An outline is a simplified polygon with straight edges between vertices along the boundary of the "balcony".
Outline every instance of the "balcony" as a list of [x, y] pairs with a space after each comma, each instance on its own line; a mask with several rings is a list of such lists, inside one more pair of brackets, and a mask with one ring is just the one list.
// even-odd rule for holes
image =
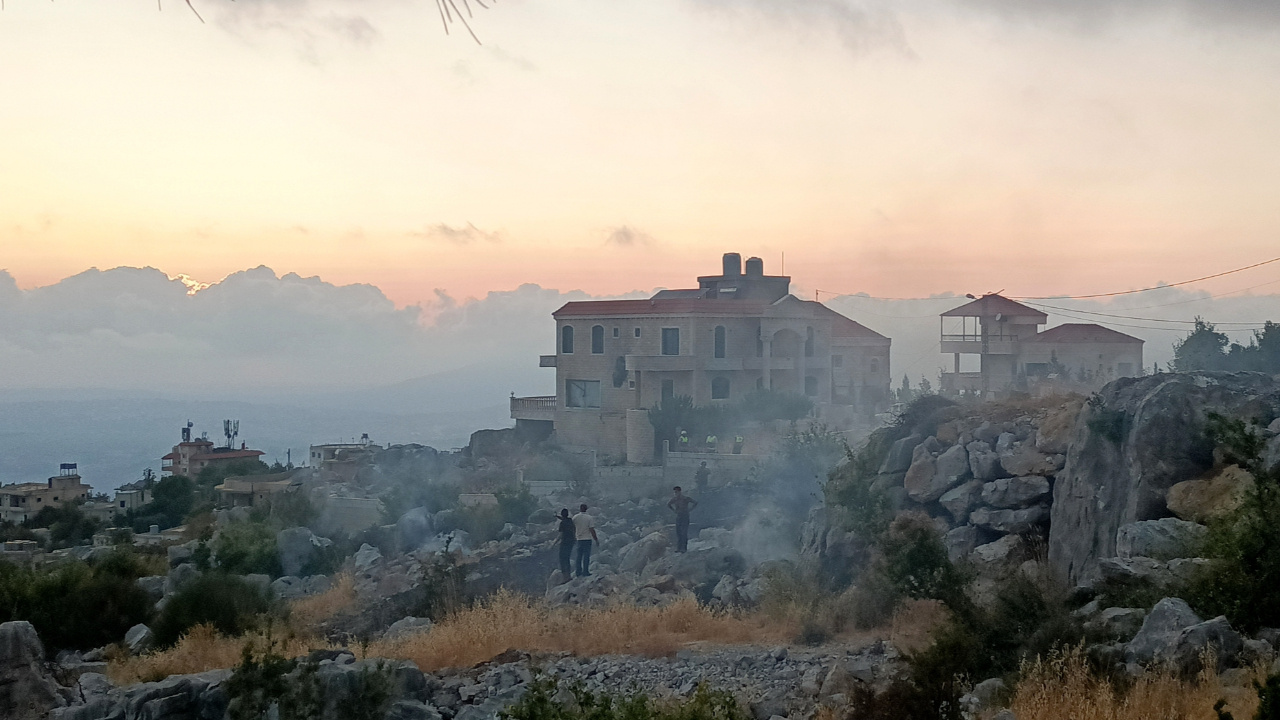
[[626, 355], [626, 370], [631, 371], [690, 371], [695, 369], [697, 359], [691, 355]]
[[964, 354], [1017, 355], [1019, 350], [1018, 336], [1011, 334], [990, 334], [984, 335], [977, 333], [947, 334], [941, 334], [940, 351], [945, 354], [959, 353]]
[[545, 368], [550, 367], [557, 367], [557, 355], [539, 355], [539, 367]]
[[532, 397], [510, 397], [510, 416], [516, 420], [554, 421], [557, 402], [557, 396], [534, 396]]

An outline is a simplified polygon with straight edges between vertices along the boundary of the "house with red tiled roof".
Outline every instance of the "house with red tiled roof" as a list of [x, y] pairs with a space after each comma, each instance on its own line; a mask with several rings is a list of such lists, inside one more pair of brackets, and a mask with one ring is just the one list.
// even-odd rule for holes
[[557, 392], [555, 396], [511, 398], [511, 413], [519, 428], [540, 425], [566, 447], [588, 449], [636, 464], [653, 461], [655, 444], [647, 410], [674, 396], [688, 396], [699, 406], [734, 403], [758, 388], [800, 394], [811, 397], [819, 416], [837, 422], [880, 411], [889, 401], [889, 361], [890, 339], [820, 304], [790, 295], [790, 277], [765, 275], [763, 261], [752, 257], [744, 264], [737, 252], [724, 255], [721, 275], [698, 277], [699, 288], [660, 291], [649, 299], [571, 302], [554, 312], [557, 353], [540, 357], [540, 366], [555, 368]]
[[247, 448], [245, 443], [241, 443], [239, 448], [233, 447], [230, 436], [226, 446], [215, 446], [214, 442], [205, 437], [193, 438], [190, 423], [182, 429], [182, 441], [173, 447], [171, 452], [161, 457], [162, 474], [195, 477], [206, 467], [217, 464], [227, 464], [239, 461], [259, 460], [263, 456], [264, 452]]
[[[1014, 390], [1029, 390], [1042, 383], [1077, 389], [1096, 389], [1113, 379], [1141, 374], [1143, 340], [1096, 324], [1062, 324], [1044, 331], [1038, 329], [1048, 322], [1048, 315], [1042, 311], [996, 294], [988, 294], [941, 314], [940, 351], [953, 355], [953, 372], [942, 374], [942, 392], [950, 395], [971, 394], [986, 398]], [[977, 368], [962, 371], [962, 356], [976, 356]]]

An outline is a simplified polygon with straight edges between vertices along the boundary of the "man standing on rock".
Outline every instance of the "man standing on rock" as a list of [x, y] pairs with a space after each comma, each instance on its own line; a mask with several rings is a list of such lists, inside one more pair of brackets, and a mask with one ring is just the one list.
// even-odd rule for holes
[[584, 503], [580, 505], [580, 512], [572, 517], [572, 521], [575, 528], [575, 535], [577, 542], [577, 560], [576, 576], [581, 577], [590, 576], [590, 558], [593, 542], [598, 542], [598, 538], [594, 524], [594, 519], [587, 513], [588, 505]]
[[559, 564], [564, 583], [568, 581], [572, 574], [571, 565], [571, 557], [576, 541], [576, 528], [567, 508], [563, 508], [560, 513], [558, 528], [560, 538], [559, 543]]
[[677, 552], [682, 553], [687, 552], [688, 535], [690, 520], [690, 511], [699, 504], [690, 497], [683, 495], [681, 486], [675, 486], [673, 489], [674, 495], [667, 505], [676, 513]]

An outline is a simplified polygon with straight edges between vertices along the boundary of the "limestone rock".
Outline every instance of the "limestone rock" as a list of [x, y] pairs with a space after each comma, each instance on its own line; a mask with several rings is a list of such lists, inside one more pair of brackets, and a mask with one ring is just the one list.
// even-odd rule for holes
[[276, 541], [281, 565], [282, 574], [296, 576], [301, 575], [304, 568], [315, 558], [317, 553], [324, 548], [332, 545], [332, 541], [327, 538], [317, 536], [309, 529], [305, 527], [295, 527], [282, 530], [277, 533]]
[[919, 457], [912, 464], [904, 480], [904, 485], [910, 497], [915, 501], [925, 503], [937, 500], [944, 494], [964, 480], [969, 474], [969, 466], [967, 454], [963, 446], [955, 445], [943, 452], [935, 458], [920, 451], [926, 446], [923, 444], [917, 448]]
[[1118, 529], [1115, 543], [1117, 556], [1122, 558], [1145, 557], [1161, 560], [1194, 556], [1207, 535], [1207, 527], [1175, 518], [1163, 518], [1158, 520], [1141, 521], [1123, 525]]
[[1187, 603], [1179, 598], [1164, 598], [1156, 604], [1144, 620], [1137, 634], [1126, 646], [1125, 655], [1126, 662], [1149, 663], [1160, 657], [1165, 657], [1174, 646], [1183, 630], [1200, 624], [1202, 620], [1197, 616]]
[[45, 717], [48, 712], [66, 704], [57, 684], [44, 670], [44, 649], [33, 626], [24, 620], [0, 624], [0, 716], [9, 720], [37, 720]]
[[1000, 464], [1008, 475], [1016, 476], [1055, 475], [1062, 467], [1066, 457], [1059, 455], [1048, 455], [1035, 449], [1034, 445], [1024, 444], [1000, 455]]
[[1044, 524], [1050, 517], [1050, 509], [1043, 506], [1034, 506], [1017, 510], [980, 508], [970, 513], [970, 524], [1003, 533], [1026, 533]]
[[154, 643], [154, 636], [150, 628], [144, 624], [137, 624], [129, 629], [126, 633], [124, 639], [124, 644], [129, 650], [131, 654], [137, 655], [142, 654], [151, 649]]
[[1097, 574], [1099, 559], [1115, 556], [1116, 530], [1128, 523], [1166, 516], [1166, 494], [1171, 485], [1201, 476], [1213, 466], [1212, 448], [1205, 437], [1206, 417], [1209, 412], [1250, 420], [1280, 412], [1280, 383], [1270, 375], [1243, 373], [1167, 373], [1139, 378], [1123, 378], [1109, 383], [1079, 412], [1065, 466], [1056, 476], [1049, 543], [1049, 561], [1058, 579], [1072, 587]]
[[1039, 475], [998, 479], [982, 486], [981, 499], [985, 504], [998, 508], [1019, 508], [1035, 504], [1049, 497], [1051, 489], [1048, 479]]
[[947, 550], [949, 559], [953, 562], [957, 562], [968, 557], [977, 545], [978, 529], [971, 525], [963, 525], [947, 532], [944, 536], [944, 544]]
[[892, 474], [904, 472], [912, 465], [914, 449], [925, 439], [918, 434], [912, 434], [907, 437], [899, 439], [892, 444], [879, 470], [879, 474]]
[[970, 559], [977, 568], [979, 574], [985, 576], [996, 577], [1004, 575], [1014, 569], [1023, 561], [1025, 553], [1025, 542], [1020, 535], [1006, 535], [993, 542], [977, 546], [970, 554]]
[[1134, 637], [1140, 631], [1147, 612], [1140, 608], [1129, 608], [1111, 607], [1103, 610], [1085, 624], [1085, 629], [1091, 632], [1103, 634], [1114, 639], [1126, 640]]
[[976, 440], [965, 446], [968, 453], [971, 474], [978, 480], [989, 481], [1005, 475], [1004, 469], [1001, 465], [999, 456], [987, 442]]
[[973, 480], [955, 487], [943, 494], [939, 499], [940, 504], [949, 512], [957, 525], [961, 525], [967, 522], [970, 512], [982, 495], [983, 483], [979, 480]]
[[653, 532], [623, 550], [618, 567], [621, 572], [638, 573], [644, 570], [647, 564], [661, 557], [666, 551], [670, 542], [666, 534], [661, 532]]
[[1240, 634], [1233, 629], [1225, 617], [1220, 616], [1183, 629], [1168, 650], [1168, 658], [1185, 676], [1192, 676], [1200, 671], [1203, 654], [1210, 649], [1215, 653], [1220, 671], [1243, 650], [1243, 642]]
[[373, 565], [382, 559], [382, 554], [378, 549], [364, 542], [355, 554], [353, 558], [354, 567], [358, 571], [365, 572], [372, 568]]
[[1180, 518], [1193, 522], [1206, 523], [1234, 512], [1243, 505], [1255, 482], [1251, 474], [1236, 465], [1231, 465], [1207, 477], [1180, 482], [1171, 486], [1166, 495], [1167, 508]]
[[194, 564], [188, 563], [184, 563], [174, 567], [169, 570], [166, 580], [164, 590], [165, 595], [171, 595], [177, 592], [188, 583], [198, 577], [201, 574]]
[[[911, 465], [907, 471], [903, 483], [904, 487], [911, 498], [918, 501], [929, 496], [933, 490], [933, 483], [936, 472], [936, 458], [925, 449], [925, 445], [921, 444], [916, 447]], [[929, 499], [937, 499], [946, 490], [944, 489]]]

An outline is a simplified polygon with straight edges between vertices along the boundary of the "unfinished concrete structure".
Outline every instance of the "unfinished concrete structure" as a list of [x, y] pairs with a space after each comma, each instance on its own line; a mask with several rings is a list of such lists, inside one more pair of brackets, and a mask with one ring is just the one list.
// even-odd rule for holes
[[[1012, 390], [1029, 390], [1040, 384], [1056, 385], [1071, 389], [1096, 389], [1113, 379], [1142, 374], [1142, 340], [1096, 324], [1063, 324], [1041, 332], [1039, 328], [1049, 320], [1046, 313], [996, 294], [988, 294], [941, 314], [940, 351], [954, 356], [954, 371], [942, 375], [942, 393], [950, 395], [971, 394], [988, 399]], [[961, 372], [961, 355], [978, 355], [978, 371]]]
[[44, 483], [18, 483], [0, 486], [0, 520], [20, 523], [34, 516], [44, 507], [62, 507], [69, 504], [86, 501], [93, 488], [82, 482], [75, 463], [61, 463], [58, 475], [51, 477]]
[[743, 265], [740, 254], [725, 254], [721, 275], [699, 277], [697, 289], [664, 290], [645, 300], [570, 302], [555, 312], [557, 353], [540, 357], [540, 366], [556, 368], [556, 396], [511, 398], [511, 413], [519, 428], [549, 432], [553, 426], [557, 440], [566, 447], [588, 449], [633, 463], [652, 462], [655, 442], [647, 411], [669, 397], [689, 395], [697, 406], [735, 402], [756, 388], [803, 394], [812, 399], [820, 417], [846, 422], [857, 414], [872, 415], [889, 401], [889, 339], [817, 302], [800, 300], [789, 293], [790, 277], [765, 275], [763, 261], [752, 257]]

